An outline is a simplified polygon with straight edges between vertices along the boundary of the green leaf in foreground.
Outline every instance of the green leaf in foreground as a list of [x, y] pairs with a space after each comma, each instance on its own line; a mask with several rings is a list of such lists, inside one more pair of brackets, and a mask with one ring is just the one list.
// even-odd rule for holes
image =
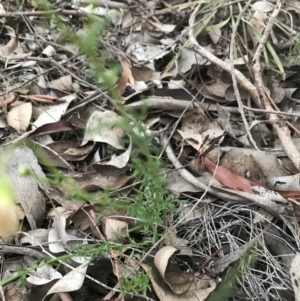
[[239, 281], [244, 273], [253, 265], [257, 258], [254, 247], [250, 247], [241, 257], [231, 268], [228, 272], [226, 277], [208, 297], [205, 301], [224, 301], [228, 300], [228, 298], [232, 296], [237, 289]]

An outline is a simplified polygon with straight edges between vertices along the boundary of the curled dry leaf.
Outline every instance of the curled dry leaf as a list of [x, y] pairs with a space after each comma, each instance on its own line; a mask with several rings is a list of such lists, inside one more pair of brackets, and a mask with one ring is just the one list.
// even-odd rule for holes
[[63, 252], [69, 249], [69, 247], [67, 243], [69, 240], [75, 239], [77, 238], [70, 235], [66, 232], [66, 217], [58, 210], [56, 209], [54, 210], [55, 214], [53, 225], [54, 226], [49, 232], [48, 240], [49, 242], [49, 248], [51, 252], [56, 253]]
[[34, 229], [36, 230], [31, 230], [26, 233], [27, 234], [22, 233], [19, 240], [20, 242], [20, 244], [29, 244], [32, 246], [37, 246], [40, 244], [47, 243], [48, 241], [48, 236], [49, 230], [45, 229]]
[[29, 273], [29, 277], [26, 278], [27, 281], [32, 284], [37, 285], [43, 285], [48, 283], [54, 280], [62, 278], [62, 274], [57, 271], [57, 270], [53, 268], [49, 265], [46, 265], [39, 267], [34, 271]]
[[88, 262], [84, 262], [83, 264], [72, 270], [67, 274], [56, 282], [47, 293], [47, 294], [43, 300], [45, 300], [46, 296], [56, 293], [67, 292], [75, 291], [81, 288], [82, 285], [85, 278], [86, 271], [88, 267]]
[[191, 286], [192, 280], [189, 276], [183, 273], [179, 270], [177, 270], [169, 264], [170, 257], [178, 250], [172, 246], [165, 246], [157, 252], [154, 259], [154, 263], [161, 276], [175, 294], [180, 295], [188, 291], [189, 287]]
[[18, 46], [18, 41], [19, 43], [18, 37], [17, 37], [15, 32], [14, 29], [8, 26], [4, 26], [10, 36], [10, 41], [5, 45], [1, 45], [0, 48], [0, 57], [6, 57], [11, 56]]
[[158, 251], [153, 262], [149, 260], [149, 265], [141, 264], [144, 269], [149, 272], [152, 285], [158, 297], [162, 301], [204, 301], [207, 297], [216, 287], [216, 281], [206, 276], [192, 279], [186, 274], [169, 266], [169, 259], [177, 250], [175, 247], [167, 246]]
[[274, 8], [274, 4], [271, 3], [267, 1], [258, 1], [254, 3], [253, 3], [252, 7], [255, 11], [256, 10], [263, 12], [269, 12], [273, 10]]

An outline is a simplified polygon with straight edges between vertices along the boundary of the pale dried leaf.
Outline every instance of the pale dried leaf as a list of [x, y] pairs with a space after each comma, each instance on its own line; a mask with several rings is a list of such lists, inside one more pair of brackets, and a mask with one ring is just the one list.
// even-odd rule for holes
[[265, 198], [267, 198], [273, 201], [274, 202], [279, 203], [288, 204], [288, 201], [277, 192], [268, 189], [263, 187], [252, 186], [252, 189], [255, 193], [256, 194]]
[[197, 53], [187, 48], [183, 48], [178, 64], [179, 70], [180, 71], [183, 73], [185, 73], [190, 70], [194, 64], [200, 65], [204, 65], [207, 61], [208, 60], [204, 58]]
[[1, 116], [0, 119], [0, 128], [6, 128], [8, 126], [6, 120], [5, 116]]
[[43, 265], [45, 266], [38, 267], [36, 270], [29, 273], [30, 276], [26, 278], [27, 281], [32, 284], [37, 285], [43, 285], [48, 283], [54, 280], [62, 278], [62, 275], [57, 270], [53, 268], [49, 265]]
[[[6, 14], [6, 12], [2, 4], [0, 2], [0, 14]], [[6, 18], [0, 18], [0, 21], [3, 23], [5, 19]]]
[[29, 244], [32, 246], [39, 246], [39, 244], [42, 244], [48, 242], [48, 238], [49, 230], [45, 229], [34, 229], [36, 230], [31, 230], [29, 231], [25, 234], [21, 234], [20, 238], [19, 240], [21, 244]]
[[[259, 42], [259, 41], [258, 33], [260, 33], [261, 35], [265, 27], [264, 20], [264, 13], [258, 10], [256, 10], [252, 16], [249, 22], [252, 26], [252, 27], [249, 25], [247, 25], [248, 31], [252, 40], [253, 46], [254, 50], [255, 49]], [[259, 32], [257, 33], [256, 31], [258, 31]]]
[[255, 11], [256, 10], [263, 12], [268, 12], [273, 11], [274, 7], [274, 5], [267, 1], [258, 1], [254, 3], [253, 2], [252, 7]]
[[[47, 57], [51, 57], [56, 54], [56, 52], [55, 48], [51, 45], [47, 45], [45, 49], [43, 50], [42, 54], [46, 55]], [[52, 84], [53, 86], [53, 81], [51, 82]], [[71, 77], [70, 75], [67, 76]]]
[[130, 143], [126, 151], [120, 155], [118, 156], [112, 156], [111, 160], [104, 164], [105, 165], [113, 166], [122, 169], [120, 168], [124, 168], [127, 164], [130, 158], [131, 151], [132, 147], [132, 140], [130, 136]]
[[128, 27], [132, 24], [133, 20], [134, 20], [130, 11], [131, 10], [129, 10], [125, 12], [124, 15], [122, 23], [122, 29], [124, 29]]
[[63, 292], [68, 292], [75, 291], [81, 288], [82, 285], [85, 278], [86, 271], [88, 266], [87, 261], [79, 266], [75, 269], [71, 271], [63, 277], [56, 282], [47, 293], [47, 296], [51, 294]]
[[171, 33], [174, 29], [177, 26], [173, 24], [163, 24], [161, 23], [153, 22], [149, 20], [150, 25], [151, 24], [155, 27], [160, 31], [166, 33]]
[[43, 125], [56, 122], [60, 120], [62, 115], [65, 113], [70, 103], [77, 98], [76, 95], [69, 95], [62, 98], [63, 100], [64, 98], [65, 102], [57, 104], [56, 104], [52, 106], [41, 114], [33, 124], [33, 126], [37, 128]]
[[183, 192], [198, 192], [201, 190], [200, 189], [194, 186], [185, 180], [180, 174], [178, 170], [171, 171], [167, 170], [165, 174], [165, 177], [167, 181], [166, 186], [167, 189], [177, 196], [178, 196]]
[[178, 131], [178, 132], [187, 143], [192, 146], [195, 150], [199, 152], [203, 142], [201, 134], [192, 132], [187, 132], [179, 130]]
[[8, 125], [12, 127], [19, 133], [25, 132], [28, 127], [29, 126], [32, 115], [32, 104], [30, 103], [24, 103], [20, 105], [13, 108], [8, 112], [7, 117], [7, 121]]
[[49, 85], [50, 88], [58, 89], [58, 90], [71, 92], [72, 90], [73, 92], [73, 86], [72, 79], [71, 75], [67, 75], [58, 79], [51, 81]]
[[49, 240], [49, 250], [54, 253], [64, 252], [65, 251], [69, 249], [67, 242], [72, 239], [76, 240], [77, 238], [73, 236], [68, 234], [66, 231], [66, 219], [65, 217], [60, 211], [56, 210], [55, 213], [56, 213], [53, 224], [54, 227], [49, 231], [48, 242]]
[[1, 45], [0, 48], [0, 57], [6, 57], [11, 56], [11, 54], [15, 51], [18, 46], [18, 39], [16, 36], [15, 30], [12, 28], [8, 26], [4, 26], [6, 29], [10, 37], [10, 41], [5, 45]]
[[109, 241], [122, 242], [126, 241], [127, 233], [127, 229], [128, 225], [127, 222], [118, 220], [113, 218], [105, 218], [103, 222], [104, 233], [106, 237]]
[[81, 145], [85, 145], [88, 141], [92, 141], [106, 143], [118, 149], [124, 149], [124, 147], [121, 143], [120, 139], [124, 135], [124, 131], [118, 127], [114, 127], [114, 124], [119, 120], [119, 116], [115, 113], [111, 111], [107, 110], [103, 112], [96, 111], [91, 115], [87, 123], [85, 132], [82, 143]]
[[208, 31], [208, 35], [209, 35], [213, 43], [214, 44], [216, 45], [219, 41], [222, 35], [222, 32], [220, 28], [216, 28], [216, 29], [212, 31]]

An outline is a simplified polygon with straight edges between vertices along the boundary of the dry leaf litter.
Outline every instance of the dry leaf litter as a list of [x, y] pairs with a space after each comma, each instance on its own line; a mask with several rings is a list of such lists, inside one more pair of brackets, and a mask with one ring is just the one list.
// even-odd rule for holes
[[[300, 300], [299, 251], [300, 183], [299, 179], [300, 161], [299, 51], [300, 6], [298, 1], [204, 1], [198, 2], [183, 0], [129, 1], [73, 1], [49, 1], [54, 10], [45, 15], [37, 1], [3, 1], [0, 5], [0, 69], [0, 112], [1, 162], [9, 185], [14, 189], [10, 200], [0, 190], [1, 280], [5, 284], [0, 291], [2, 300], [171, 300]], [[110, 72], [115, 65], [120, 66], [114, 87], [124, 107], [138, 114], [147, 106], [146, 114], [140, 114], [145, 136], [153, 146], [163, 151], [157, 159], [162, 161], [161, 175], [166, 179], [165, 190], [180, 201], [159, 227], [162, 237], [141, 251], [137, 245], [144, 245], [148, 238], [143, 235], [142, 222], [129, 215], [126, 209], [110, 210], [103, 205], [67, 196], [66, 191], [78, 192], [85, 190], [93, 194], [107, 189], [113, 201], [117, 193], [130, 202], [139, 184], [131, 167], [131, 155], [136, 145], [120, 125], [121, 115], [104, 84], [94, 76], [92, 66], [76, 46], [66, 38], [51, 17], [54, 13], [74, 30], [78, 37], [84, 38], [87, 31], [87, 18], [92, 15], [95, 20], [109, 18], [110, 24], [99, 36], [97, 54], [105, 64], [105, 72]], [[111, 250], [92, 256], [74, 256], [57, 264], [47, 264], [30, 271], [19, 285], [13, 277], [22, 266], [35, 266], [38, 258], [48, 259], [70, 254], [72, 248], [101, 245], [105, 241], [121, 246], [118, 252]], [[119, 294], [124, 278], [134, 280], [135, 275], [145, 270], [150, 277], [148, 293]], [[228, 280], [235, 269], [241, 272], [230, 292], [224, 290]], [[66, 177], [59, 183], [42, 181], [46, 178], [53, 180], [52, 167]], [[97, 124], [111, 124], [96, 131]], [[130, 242], [134, 239], [137, 244], [133, 247]], [[124, 136], [129, 142], [123, 145]], [[45, 161], [41, 153], [48, 155]]]

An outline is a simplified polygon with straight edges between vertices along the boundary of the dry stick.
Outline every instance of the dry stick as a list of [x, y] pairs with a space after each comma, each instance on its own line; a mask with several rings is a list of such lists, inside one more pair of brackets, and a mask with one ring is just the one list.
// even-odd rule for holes
[[[254, 69], [255, 80], [257, 83], [259, 88], [258, 92], [256, 88], [239, 70], [234, 69], [234, 74], [239, 84], [248, 91], [248, 92], [257, 106], [260, 108], [264, 107], [268, 110], [272, 110], [272, 106], [270, 104], [266, 94], [263, 88], [263, 83], [260, 72], [260, 63], [257, 59], [258, 51], [255, 56], [256, 62]], [[269, 120], [273, 122], [273, 127], [276, 131], [279, 138], [281, 142], [282, 146], [290, 160], [291, 160], [297, 169], [300, 170], [300, 155], [298, 151], [292, 141], [289, 130], [286, 125], [283, 124], [277, 115], [269, 114]], [[195, 52], [206, 58], [213, 64], [217, 66], [226, 72], [231, 74], [231, 68], [229, 64], [225, 62], [218, 58], [206, 49], [199, 45], [197, 41], [193, 35], [193, 28], [195, 20], [197, 14], [201, 4], [199, 4], [192, 14], [189, 21], [189, 38]], [[272, 25], [272, 17], [271, 20], [271, 25], [267, 26], [263, 36], [260, 44], [266, 41], [268, 34], [269, 29]], [[278, 13], [278, 8], [274, 10], [273, 15], [271, 16], [275, 18]], [[263, 45], [258, 48], [259, 49], [265, 45]]]
[[233, 29], [231, 37], [230, 48], [230, 65], [231, 69], [232, 81], [234, 91], [238, 105], [238, 108], [244, 124], [247, 135], [249, 137], [250, 141], [256, 149], [256, 150], [260, 151], [256, 144], [256, 143], [253, 138], [247, 121], [244, 113], [242, 100], [240, 95], [236, 77], [234, 71], [235, 70], [234, 65], [233, 51], [237, 32], [238, 26], [244, 13], [247, 9], [252, 1], [253, 0], [248, 0], [244, 7], [240, 13], [236, 21], [236, 23]]
[[[116, 292], [121, 293], [121, 292], [119, 289], [115, 288], [113, 288], [109, 286], [90, 276], [89, 275], [77, 270], [78, 269], [69, 264], [59, 259], [53, 255], [44, 248], [42, 244], [41, 244], [33, 238], [33, 239], [41, 249], [44, 254], [50, 258], [57, 259], [58, 262], [76, 272], [83, 275], [88, 279], [101, 286], [107, 289], [108, 290], [112, 290]], [[136, 297], [142, 298], [148, 301], [155, 301], [155, 300], [149, 297], [141, 295], [135, 294], [132, 295]], [[32, 238], [28, 233], [22, 233], [24, 234]]]
[[[153, 96], [140, 101], [135, 102], [125, 105], [125, 108], [129, 108], [134, 110], [138, 110], [142, 108], [142, 107], [146, 105], [148, 110], [155, 110], [155, 109], [171, 111], [181, 111], [185, 109], [189, 101], [190, 100], [175, 99], [171, 97], [165, 97]], [[271, 110], [267, 110], [252, 108], [243, 105], [244, 110], [251, 111], [263, 114], [269, 113], [294, 117], [300, 117], [300, 113], [290, 113]], [[201, 103], [201, 107], [206, 110], [217, 111], [216, 105], [212, 104]], [[238, 108], [232, 107], [220, 106], [226, 110], [230, 113], [235, 114], [239, 113]], [[198, 106], [198, 103], [189, 104], [188, 111], [190, 111], [193, 109], [193, 105]]]
[[0, 108], [3, 108], [14, 102], [16, 100], [16, 96], [15, 95], [7, 99], [2, 101], [1, 99], [0, 103]]
[[[278, 0], [273, 12], [266, 27], [263, 35], [254, 56], [253, 61], [254, 79], [258, 84], [259, 92], [263, 97], [263, 105], [267, 110], [271, 110], [272, 108], [271, 102], [268, 93], [266, 93], [264, 85], [262, 78], [261, 72], [260, 58], [264, 47], [266, 43], [274, 22], [277, 16], [280, 11], [281, 5], [281, 0]], [[283, 150], [284, 150], [289, 158], [293, 163], [298, 170], [300, 170], [300, 154], [293, 142], [290, 133], [289, 129], [285, 123], [280, 123], [279, 124], [280, 120], [277, 115], [269, 114], [269, 120], [274, 121], [273, 126], [281, 142]]]
[[87, 15], [87, 13], [83, 11], [72, 10], [68, 10], [57, 9], [55, 10], [43, 11], [39, 11], [19, 12], [10, 12], [0, 13], [0, 17], [12, 18], [13, 17], [21, 17], [28, 16], [26, 17], [33, 16], [39, 16], [43, 17], [46, 15], [44, 14], [49, 14], [54, 15], [52, 14], [61, 15], [69, 15], [78, 16]]
[[161, 143], [164, 148], [165, 146], [165, 151], [169, 159], [180, 174], [185, 180], [196, 187], [200, 188], [202, 191], [206, 191], [219, 198], [225, 200], [236, 201], [244, 203], [250, 201], [268, 210], [272, 213], [277, 216], [287, 210], [286, 206], [289, 206], [288, 202], [285, 204], [280, 204], [273, 201], [267, 198], [263, 197], [253, 194], [240, 191], [233, 190], [222, 188], [210, 187], [203, 183], [197, 178], [192, 175], [189, 171], [187, 171], [177, 159], [168, 141], [167, 137], [163, 134], [161, 137]]
[[[96, 6], [100, 6], [108, 8], [112, 8], [125, 9], [130, 7], [125, 3], [120, 3], [120, 1], [116, 1], [102, 0], [93, 0], [92, 3]], [[83, 0], [82, 3], [89, 4], [92, 2], [89, 0]]]
[[[284, 115], [294, 117], [300, 117], [300, 114], [296, 113], [290, 113], [277, 111], [271, 110], [267, 110], [252, 108], [245, 106], [243, 106], [245, 110], [251, 111], [264, 114], [269, 113], [279, 115]], [[226, 109], [227, 109], [227, 107], [223, 107]]]
[[[189, 37], [192, 47], [194, 51], [207, 59], [213, 64], [217, 66], [226, 72], [230, 74], [231, 74], [231, 69], [229, 64], [220, 59], [214, 55], [209, 51], [203, 47], [199, 45], [194, 36], [193, 35], [193, 29], [195, 18], [199, 9], [201, 4], [200, 3], [191, 15], [189, 22], [189, 26], [190, 28], [189, 33]], [[239, 70], [235, 69], [234, 72], [237, 80], [240, 85], [247, 90], [252, 97], [255, 103], [258, 107], [261, 107], [260, 104], [261, 103], [259, 95], [257, 92], [256, 88]]]
[[[262, 98], [265, 109], [270, 110], [272, 109], [271, 101], [270, 101], [268, 93], [266, 93], [264, 85], [261, 74], [261, 70], [260, 59], [263, 49], [266, 43], [274, 22], [277, 16], [280, 11], [281, 5], [281, 0], [278, 0], [275, 8], [270, 18], [265, 30], [253, 59], [254, 65], [253, 64], [254, 76], [254, 80], [258, 83], [259, 93], [264, 96]], [[300, 154], [293, 142], [290, 133], [289, 129], [285, 123], [280, 123], [279, 124], [280, 120], [277, 115], [269, 114], [269, 120], [274, 121], [273, 126], [281, 142], [283, 148], [289, 158], [293, 163], [298, 170], [300, 169]]]

